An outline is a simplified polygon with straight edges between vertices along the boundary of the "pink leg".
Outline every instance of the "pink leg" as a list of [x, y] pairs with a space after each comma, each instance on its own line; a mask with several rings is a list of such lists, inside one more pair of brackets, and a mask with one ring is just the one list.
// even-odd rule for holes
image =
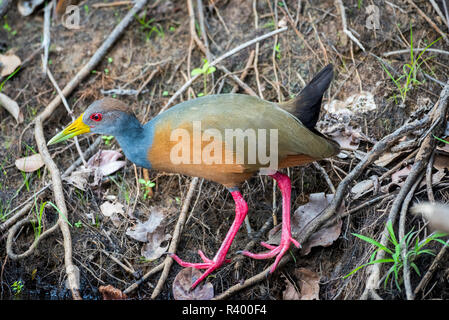
[[204, 262], [202, 263], [193, 263], [185, 262], [178, 257], [178, 256], [174, 254], [169, 254], [173, 259], [183, 267], [192, 267], [198, 269], [206, 269], [202, 276], [195, 281], [191, 288], [193, 289], [204, 279], [212, 272], [226, 262], [230, 262], [230, 260], [225, 259], [227, 253], [237, 232], [238, 231], [246, 216], [248, 209], [248, 207], [239, 190], [235, 190], [230, 192], [234, 199], [236, 206], [235, 213], [236, 211], [236, 216], [233, 223], [226, 236], [221, 246], [215, 256], [212, 260], [207, 258], [201, 250], [198, 251], [200, 256]]
[[260, 244], [271, 251], [259, 254], [255, 254], [247, 251], [242, 251], [241, 253], [252, 258], [257, 259], [268, 259], [277, 256], [274, 263], [270, 270], [271, 274], [276, 268], [283, 255], [286, 253], [290, 246], [290, 243], [292, 243], [299, 248], [300, 244], [296, 240], [292, 238], [291, 232], [290, 215], [291, 193], [291, 183], [289, 177], [281, 173], [277, 172], [275, 174], [271, 175], [277, 182], [280, 190], [282, 194], [283, 202], [282, 225], [281, 244], [277, 247], [273, 246], [263, 242]]

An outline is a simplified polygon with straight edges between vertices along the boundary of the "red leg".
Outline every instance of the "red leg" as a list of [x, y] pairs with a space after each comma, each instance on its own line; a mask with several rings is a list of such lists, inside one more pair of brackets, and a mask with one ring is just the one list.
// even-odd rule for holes
[[255, 254], [247, 251], [242, 251], [241, 253], [249, 257], [256, 259], [268, 259], [277, 256], [274, 263], [270, 270], [271, 274], [276, 268], [283, 255], [286, 253], [290, 246], [290, 243], [292, 243], [299, 248], [300, 244], [296, 240], [292, 238], [291, 231], [290, 216], [291, 194], [291, 183], [289, 177], [281, 173], [277, 172], [275, 174], [271, 175], [277, 182], [280, 190], [282, 194], [283, 202], [282, 225], [281, 244], [277, 247], [273, 246], [263, 242], [260, 244], [271, 251], [259, 254]]
[[199, 269], [206, 269], [202, 276], [195, 281], [191, 288], [193, 289], [204, 279], [212, 272], [226, 262], [230, 262], [230, 260], [225, 259], [227, 253], [237, 232], [238, 231], [246, 216], [248, 209], [247, 203], [246, 203], [238, 189], [232, 189], [231, 193], [235, 202], [236, 206], [235, 210], [236, 214], [234, 221], [225, 238], [221, 246], [215, 256], [212, 260], [207, 258], [201, 250], [199, 250], [199, 254], [204, 262], [202, 263], [191, 263], [185, 262], [174, 254], [169, 255], [183, 267], [191, 267]]

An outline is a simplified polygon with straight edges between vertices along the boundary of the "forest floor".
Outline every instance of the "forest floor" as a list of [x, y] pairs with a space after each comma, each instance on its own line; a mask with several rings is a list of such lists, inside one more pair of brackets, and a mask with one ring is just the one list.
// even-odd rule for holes
[[[449, 201], [449, 153], [444, 143], [435, 139], [447, 137], [444, 89], [449, 73], [448, 26], [429, 1], [344, 1], [344, 19], [338, 1], [288, 0], [284, 1], [217, 0], [204, 2], [201, 9], [194, 0], [191, 16], [186, 0], [149, 1], [92, 71], [66, 97], [75, 118], [92, 102], [105, 96], [117, 98], [130, 105], [142, 124], [156, 116], [169, 100], [191, 77], [192, 71], [246, 42], [285, 26], [287, 30], [238, 51], [218, 64], [216, 70], [199, 78], [176, 98], [174, 104], [205, 94], [237, 92], [257, 95], [274, 102], [285, 101], [296, 95], [317, 72], [331, 62], [334, 67], [334, 79], [323, 99], [322, 113], [317, 128], [340, 143], [344, 149], [338, 156], [305, 166], [286, 169], [292, 181], [292, 212], [312, 210], [314, 199], [323, 210], [340, 191], [342, 208], [332, 213], [325, 240], [311, 245], [311, 250], [290, 251], [290, 260], [268, 277], [256, 278], [267, 270], [273, 260], [240, 259], [236, 252], [245, 248], [256, 232], [263, 228], [253, 251], [263, 251], [258, 242], [273, 236], [273, 211], [281, 223], [281, 194], [268, 176], [255, 176], [242, 185], [241, 191], [249, 206], [249, 220], [254, 233], [250, 236], [242, 226], [227, 254], [231, 261], [208, 276], [214, 296], [232, 299], [301, 299], [344, 300], [364, 298], [410, 299], [410, 287], [414, 299], [449, 299], [449, 260], [438, 258], [437, 265], [431, 267], [437, 257], [426, 253], [411, 255], [408, 261], [382, 264], [376, 279], [375, 269], [365, 267], [345, 278], [354, 269], [368, 262], [376, 247], [353, 234], [359, 234], [381, 242], [388, 218], [399, 241], [412, 230], [412, 243], [404, 249], [412, 251], [416, 239], [425, 240], [433, 231], [422, 217], [410, 213], [414, 204], [431, 200], [441, 203]], [[77, 270], [80, 297], [84, 299], [104, 299], [99, 287], [111, 285], [133, 299], [150, 299], [159, 282], [160, 290], [155, 299], [174, 299], [175, 278], [183, 268], [175, 263], [168, 270], [167, 278], [161, 280], [161, 267], [137, 286], [131, 287], [148, 272], [169, 260], [162, 252], [167, 251], [181, 211], [187, 200], [186, 220], [175, 252], [186, 261], [199, 262], [198, 248], [211, 258], [218, 249], [234, 219], [234, 201], [224, 186], [201, 179], [195, 184], [192, 177], [149, 170], [149, 177], [127, 160], [124, 166], [106, 177], [90, 177], [82, 183], [63, 178], [63, 194], [67, 208], [73, 263]], [[53, 180], [47, 166], [28, 172], [19, 171], [16, 160], [39, 152], [35, 136], [35, 120], [58, 94], [48, 75], [42, 72], [43, 49], [34, 54], [42, 45], [45, 7], [41, 4], [30, 16], [22, 17], [14, 3], [0, 22], [0, 55], [15, 55], [27, 64], [5, 82], [1, 92], [17, 102], [24, 119], [19, 121], [0, 107], [0, 299], [73, 299], [66, 271], [67, 240], [58, 230], [40, 239], [36, 247], [23, 258], [11, 257], [7, 250], [7, 241], [15, 255], [25, 252], [39, 235], [38, 224], [23, 223], [16, 228], [7, 222], [24, 207], [28, 208], [20, 219], [40, 219], [41, 234], [60, 221], [53, 188], [46, 186]], [[80, 29], [69, 29], [56, 20], [51, 25], [48, 67], [60, 88], [64, 88], [88, 62], [133, 5], [95, 0], [79, 2]], [[68, 141], [47, 148], [60, 172], [66, 171], [79, 157], [74, 140]], [[44, 122], [44, 136], [47, 141], [73, 120], [61, 103]], [[81, 150], [95, 146], [86, 160], [99, 150], [121, 150], [113, 137], [86, 135], [78, 138]], [[163, 216], [157, 234], [146, 230], [144, 242], [137, 240], [133, 228], [154, 216]], [[394, 136], [394, 131], [409, 125], [412, 121], [423, 121], [423, 125]], [[430, 241], [423, 248], [438, 254], [443, 246], [439, 241]], [[393, 132], [394, 141], [385, 145], [378, 142]], [[151, 190], [144, 187], [143, 180], [154, 182]], [[369, 278], [381, 283], [376, 288], [370, 287]], [[384, 279], [393, 264], [398, 270]], [[367, 157], [369, 161], [361, 169], [356, 166]], [[340, 184], [357, 169], [348, 184]], [[442, 1], [435, 1], [444, 14]], [[105, 202], [114, 207], [105, 211]], [[249, 89], [235, 81], [238, 77]], [[438, 114], [428, 121], [425, 116]], [[15, 233], [8, 240], [8, 230]]]

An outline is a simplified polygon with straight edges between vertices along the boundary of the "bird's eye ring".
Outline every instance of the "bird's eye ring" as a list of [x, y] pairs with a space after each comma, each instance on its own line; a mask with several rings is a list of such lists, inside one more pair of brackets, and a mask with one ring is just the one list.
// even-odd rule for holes
[[102, 120], [102, 114], [100, 113], [93, 113], [90, 117], [90, 119], [97, 122]]

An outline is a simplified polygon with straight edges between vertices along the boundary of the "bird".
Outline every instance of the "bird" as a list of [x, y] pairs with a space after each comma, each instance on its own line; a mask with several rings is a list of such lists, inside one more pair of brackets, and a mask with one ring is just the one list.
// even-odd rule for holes
[[239, 93], [207, 95], [182, 102], [157, 115], [145, 124], [141, 124], [134, 114], [131, 107], [117, 99], [107, 97], [93, 102], [75, 121], [48, 141], [48, 146], [85, 133], [93, 133], [114, 136], [128, 159], [139, 167], [203, 178], [224, 185], [232, 196], [235, 203], [235, 218], [220, 247], [214, 257], [210, 259], [199, 249], [198, 253], [203, 262], [199, 263], [184, 262], [177, 254], [170, 253], [171, 257], [183, 267], [190, 267], [206, 270], [192, 285], [192, 290], [217, 268], [230, 261], [226, 256], [234, 238], [248, 212], [248, 206], [239, 189], [241, 184], [257, 173], [271, 176], [276, 181], [282, 196], [282, 232], [279, 247], [261, 241], [267, 252], [259, 253], [240, 251], [243, 255], [256, 259], [268, 259], [276, 257], [270, 269], [270, 273], [274, 272], [283, 255], [287, 252], [292, 244], [299, 249], [300, 245], [292, 236], [290, 218], [291, 194], [291, 179], [279, 169], [304, 165], [319, 160], [332, 157], [340, 152], [339, 144], [321, 133], [315, 127], [320, 114], [323, 95], [328, 88], [333, 78], [333, 65], [325, 66], [293, 99], [280, 103], [271, 102], [252, 96]]

